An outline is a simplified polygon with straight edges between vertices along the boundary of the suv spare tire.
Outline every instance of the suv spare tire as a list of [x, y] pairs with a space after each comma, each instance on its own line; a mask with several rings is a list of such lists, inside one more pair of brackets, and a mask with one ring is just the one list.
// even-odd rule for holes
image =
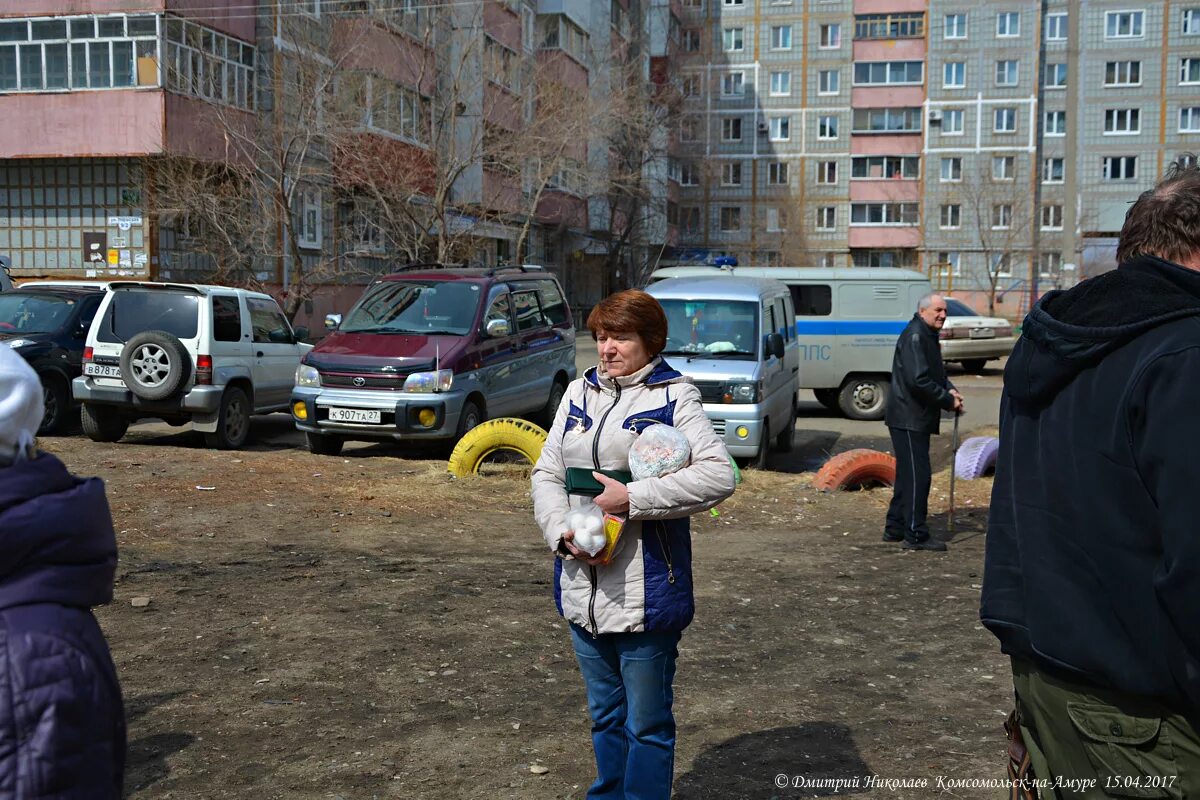
[[168, 332], [159, 330], [149, 330], [134, 335], [124, 345], [120, 359], [122, 378], [128, 389], [136, 396], [146, 400], [154, 401], [167, 399], [177, 394], [185, 387], [192, 371], [192, 359], [186, 348], [178, 338]]

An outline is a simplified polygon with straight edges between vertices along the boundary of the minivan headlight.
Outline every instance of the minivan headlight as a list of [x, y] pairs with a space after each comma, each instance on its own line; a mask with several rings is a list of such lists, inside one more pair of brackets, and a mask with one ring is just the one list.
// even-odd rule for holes
[[761, 382], [734, 382], [727, 385], [722, 399], [725, 404], [748, 404], [762, 402]]
[[318, 370], [314, 367], [304, 364], [300, 364], [297, 368], [295, 376], [295, 383], [297, 386], [312, 387], [320, 387], [320, 378]]
[[421, 372], [410, 374], [406, 379], [402, 391], [418, 393], [443, 392], [450, 390], [453, 382], [453, 371], [446, 369], [428, 372]]

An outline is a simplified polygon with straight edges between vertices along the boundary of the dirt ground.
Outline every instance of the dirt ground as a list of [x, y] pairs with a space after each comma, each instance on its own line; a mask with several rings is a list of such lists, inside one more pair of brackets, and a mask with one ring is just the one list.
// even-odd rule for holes
[[[196, 434], [159, 435], [133, 432], [119, 445], [99, 445], [77, 435], [43, 441], [77, 473], [106, 479], [121, 550], [115, 603], [98, 611], [123, 683], [130, 726], [127, 786], [131, 798], [520, 798], [581, 798], [594, 775], [584, 694], [565, 625], [553, 610], [551, 560], [533, 523], [527, 481], [519, 474], [453, 481], [431, 454], [375, 447], [332, 458], [264, 445], [237, 453], [209, 451]], [[977, 618], [989, 480], [959, 483], [957, 531], [948, 553], [907, 553], [880, 540], [887, 490], [822, 495], [810, 489], [810, 475], [747, 471], [745, 482], [719, 513], [694, 520], [696, 620], [683, 637], [676, 688], [676, 797], [682, 800], [828, 796], [832, 788], [777, 788], [777, 778], [927, 780], [927, 788], [848, 788], [841, 793], [876, 797], [1005, 797], [1000, 789], [939, 788], [936, 781], [1003, 777], [1002, 721], [1012, 701], [1006, 662]], [[945, 531], [948, 437], [940, 437], [931, 507], [935, 536]]]

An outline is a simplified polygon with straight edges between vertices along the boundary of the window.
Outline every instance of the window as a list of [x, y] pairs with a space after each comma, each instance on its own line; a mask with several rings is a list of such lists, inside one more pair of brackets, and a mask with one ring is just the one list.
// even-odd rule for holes
[[961, 224], [961, 206], [958, 204], [944, 204], [940, 206], [940, 229], [958, 229]]
[[[541, 39], [540, 50], [560, 50], [565, 52], [578, 62], [586, 63], [588, 52], [589, 35], [561, 14], [540, 16]], [[420, 0], [405, 0], [405, 4], [409, 4], [415, 7]], [[390, 0], [373, 0], [374, 3], [390, 2]]]
[[954, 88], [964, 88], [966, 84], [965, 75], [965, 62], [945, 62], [944, 68], [943, 88], [949, 89]]
[[819, 49], [836, 49], [840, 48], [840, 24], [824, 24], [819, 26]]
[[855, 20], [854, 39], [859, 40], [877, 40], [919, 38], [924, 37], [924, 14], [920, 12], [909, 12], [905, 13], [879, 14], [864, 14], [856, 15]]
[[1067, 64], [1063, 63], [1051, 63], [1046, 65], [1046, 87], [1054, 89], [1061, 88], [1065, 88], [1067, 84]]
[[692, 187], [700, 185], [698, 169], [694, 162], [687, 161], [681, 161], [679, 164], [679, 182], [681, 186]]
[[680, 229], [686, 234], [698, 234], [702, 232], [702, 223], [701, 208], [697, 206], [688, 206], [680, 208]]
[[994, 156], [992, 159], [992, 171], [991, 176], [993, 181], [1009, 181], [1014, 180], [1015, 174], [1015, 156]]
[[1104, 134], [1109, 135], [1130, 135], [1140, 133], [1140, 109], [1105, 109]]
[[818, 139], [823, 140], [831, 140], [838, 138], [838, 121], [836, 116], [820, 116], [818, 122]]
[[290, 327], [275, 301], [252, 297], [246, 297], [245, 301], [249, 312], [252, 329], [252, 341], [257, 344], [292, 344], [294, 340]]
[[941, 182], [959, 182], [962, 178], [962, 157], [943, 157], [941, 160], [941, 169], [940, 178]]
[[680, 86], [680, 90], [682, 95], [687, 98], [703, 97], [703, 84], [699, 76], [693, 75], [681, 77]]
[[919, 221], [919, 209], [917, 203], [903, 202], [899, 203], [851, 203], [851, 225], [916, 225]]
[[1105, 70], [1105, 86], [1111, 87], [1122, 86], [1141, 86], [1141, 61], [1111, 61], [1106, 63]]
[[[832, 312], [832, 300], [833, 294], [831, 285], [809, 284], [811, 285], [790, 285], [796, 316], [829, 316]], [[830, 263], [826, 266], [833, 266], [834, 259], [833, 254], [826, 254]]]
[[1200, 132], [1200, 106], [1180, 108], [1180, 113], [1179, 132]]
[[1062, 270], [1062, 254], [1055, 252], [1044, 252], [1040, 254], [1039, 263], [1039, 277], [1046, 278], [1052, 277]]
[[1019, 81], [1019, 62], [1015, 60], [1001, 60], [996, 62], [995, 77], [995, 84], [998, 86], [1016, 86]]
[[413, 90], [374, 75], [359, 74], [348, 75], [342, 90], [351, 93], [344, 101], [344, 108], [362, 108], [362, 123], [368, 129], [390, 133], [421, 144], [427, 144], [431, 138], [431, 113], [430, 101]]
[[769, 120], [769, 141], [788, 141], [790, 138], [790, 117], [771, 117]]
[[517, 333], [535, 329], [544, 326], [546, 322], [541, 311], [536, 291], [520, 291], [510, 293], [517, 325]]
[[938, 251], [935, 256], [936, 260], [935, 263], [939, 269], [939, 274], [944, 277], [952, 274], [957, 277], [961, 275], [961, 254], [956, 251]]
[[700, 122], [699, 118], [692, 116], [683, 116], [680, 121], [680, 140], [684, 142], [693, 142], [699, 140]]
[[916, 265], [916, 251], [909, 249], [856, 248], [851, 250], [851, 257], [852, 265], [857, 268], [871, 267], [876, 268], [892, 268], [913, 269]]
[[308, 249], [320, 249], [322, 245], [322, 194], [319, 189], [303, 188], [296, 193], [298, 207], [295, 221], [298, 246]]
[[772, 162], [767, 164], [767, 181], [768, 185], [787, 185], [789, 182], [789, 170], [788, 163], [784, 162]]
[[225, 342], [240, 342], [242, 337], [239, 301], [236, 296], [228, 295], [212, 295], [213, 309], [213, 331], [215, 340]]
[[923, 61], [881, 61], [879, 62], [855, 62], [854, 67], [854, 85], [919, 84], [923, 83]]
[[739, 116], [732, 118], [726, 118], [722, 119], [722, 140], [731, 142], [736, 141], [741, 141], [742, 137], [742, 120]]
[[770, 74], [770, 82], [769, 91], [771, 96], [789, 96], [791, 93], [791, 77], [792, 73], [789, 71], [772, 71]]
[[[166, 37], [165, 48], [165, 76], [167, 89], [229, 106], [251, 110], [255, 108], [254, 70], [255, 50], [252, 46], [181, 19], [167, 15], [164, 19]], [[138, 45], [137, 68], [140, 83], [146, 83], [150, 75], [143, 76], [143, 71], [156, 74], [158, 65], [146, 59], [154, 56], [153, 47]], [[94, 42], [89, 45], [88, 61], [94, 89], [97, 63], [103, 64], [107, 57], [103, 50], [97, 54]], [[83, 65], [82, 48], [72, 44], [73, 65], [76, 70]]]
[[771, 207], [765, 209], [766, 222], [765, 227], [767, 232], [781, 232], [786, 230], [787, 222], [787, 216], [786, 209]]
[[1041, 228], [1044, 230], [1061, 230], [1063, 226], [1063, 206], [1055, 204], [1043, 205], [1041, 211]]
[[539, 280], [538, 285], [541, 292], [541, 304], [543, 313], [550, 325], [559, 325], [571, 321], [570, 313], [558, 284], [553, 280]]
[[681, 41], [684, 52], [699, 52], [701, 49], [701, 32], [696, 29], [687, 29], [682, 32], [682, 37]]
[[1020, 34], [1020, 12], [1003, 12], [997, 14], [996, 21], [996, 38], [1007, 38], [1018, 37]]
[[727, 52], [740, 52], [744, 50], [744, 28], [739, 27], [735, 28], [725, 28], [723, 31], [723, 49]]
[[744, 93], [744, 72], [740, 71], [735, 71], [722, 74], [721, 80], [721, 96], [728, 97], [742, 96]]
[[1143, 34], [1144, 11], [1138, 10], [1134, 11], [1115, 11], [1107, 12], [1105, 16], [1105, 38], [1109, 39], [1126, 38], [1141, 38]]
[[917, 179], [920, 174], [920, 156], [853, 156], [852, 161], [851, 179]]
[[722, 164], [722, 178], [721, 182], [722, 186], [742, 186], [742, 164], [737, 162], [727, 163]]
[[1200, 58], [1192, 57], [1194, 58], [1184, 58], [1181, 60], [1180, 83], [1184, 85], [1200, 83]]
[[[823, 252], [819, 257], [817, 266], [824, 268], [831, 268], [836, 267], [837, 263], [836, 253], [831, 252]], [[792, 287], [793, 298], [797, 296], [797, 289], [802, 287]]]
[[723, 0], [723, 4], [728, 7], [733, 6], [739, 7], [744, 5], [744, 0]]
[[823, 95], [837, 95], [840, 91], [840, 70], [820, 70], [818, 73], [818, 94]]
[[1068, 15], [1065, 13], [1052, 13], [1045, 16], [1045, 39], [1047, 42], [1058, 41], [1066, 41], [1068, 32]]
[[1012, 277], [1012, 265], [1013, 259], [1011, 254], [1007, 252], [992, 254], [989, 263], [990, 272], [998, 277]]
[[1042, 182], [1046, 184], [1051, 183], [1062, 183], [1064, 180], [1064, 168], [1065, 162], [1064, 158], [1058, 157], [1051, 157], [1043, 160], [1042, 175]]
[[1010, 229], [1012, 221], [1012, 206], [1009, 204], [995, 204], [992, 208], [992, 229]]
[[955, 13], [944, 15], [943, 38], [948, 40], [963, 39], [967, 39], [967, 14], [963, 13]]
[[1002, 107], [994, 110], [994, 132], [999, 133], [1014, 133], [1016, 130], [1017, 109], [1010, 107]]
[[770, 45], [772, 50], [790, 50], [792, 46], [792, 27], [788, 25], [772, 26], [770, 29]]
[[1048, 111], [1044, 113], [1044, 134], [1048, 136], [1065, 136], [1066, 132], [1066, 114], [1065, 110], [1059, 110], [1057, 111]]
[[921, 110], [918, 106], [914, 108], [904, 108], [854, 109], [852, 118], [853, 124], [852, 131], [858, 133], [921, 132]]
[[1103, 178], [1107, 181], [1136, 180], [1137, 156], [1132, 156], [1103, 157]]
[[483, 40], [483, 69], [489, 81], [514, 93], [520, 93], [523, 73], [523, 57], [486, 33]]
[[1200, 7], [1193, 7], [1182, 10], [1182, 18], [1181, 33], [1186, 36], [1195, 35], [1200, 35]]
[[824, 231], [833, 230], [836, 228], [836, 206], [823, 206], [816, 209], [816, 229]]
[[818, 169], [817, 184], [836, 184], [838, 181], [838, 163], [835, 161], [823, 161], [818, 163]]
[[943, 114], [942, 131], [943, 135], [962, 135], [964, 131], [964, 111], [961, 109], [944, 109]]
[[724, 232], [736, 232], [741, 230], [741, 215], [742, 211], [741, 207], [733, 207], [725, 206], [720, 208], [719, 212], [720, 216], [720, 229]]

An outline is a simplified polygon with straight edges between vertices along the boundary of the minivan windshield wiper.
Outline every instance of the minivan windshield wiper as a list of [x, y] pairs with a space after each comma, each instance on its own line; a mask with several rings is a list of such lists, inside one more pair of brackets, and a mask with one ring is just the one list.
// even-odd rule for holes
[[351, 328], [341, 328], [342, 333], [358, 333], [392, 335], [465, 335], [460, 331], [433, 329], [412, 329], [384, 327]]
[[754, 357], [754, 353], [750, 351], [740, 350], [724, 350], [713, 352], [704, 352], [692, 354], [693, 357], [702, 358], [712, 358], [743, 357]]

